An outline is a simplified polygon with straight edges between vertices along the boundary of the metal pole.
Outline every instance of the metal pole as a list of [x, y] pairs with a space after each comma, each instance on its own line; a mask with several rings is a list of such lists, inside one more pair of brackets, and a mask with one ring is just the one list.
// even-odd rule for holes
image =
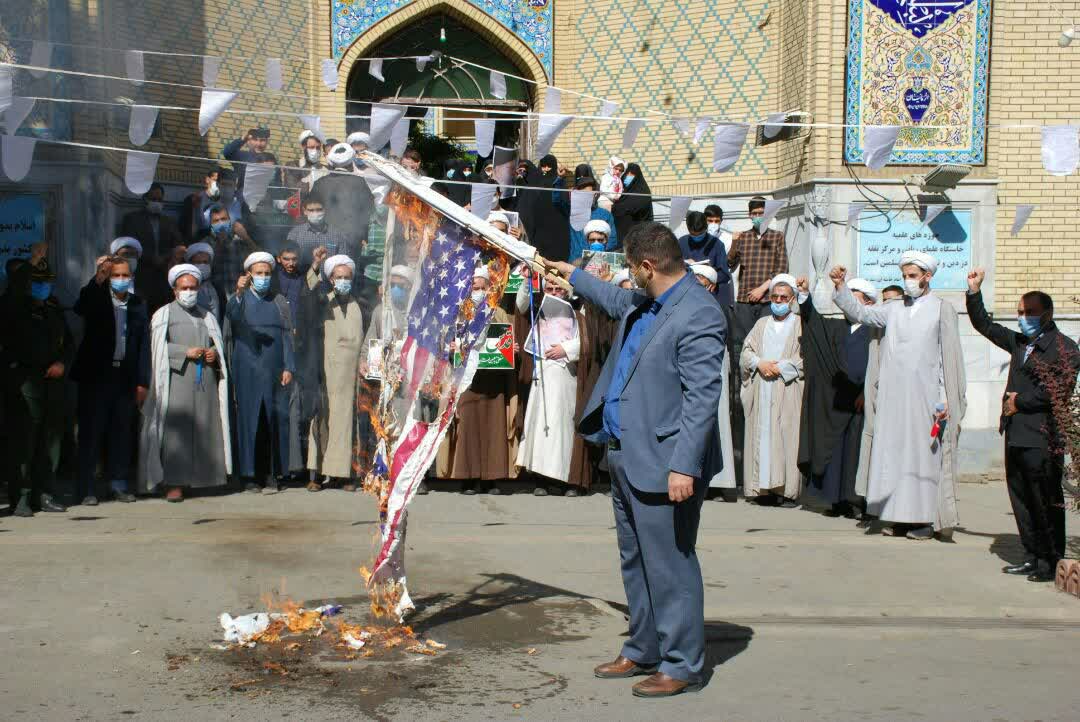
[[[537, 369], [539, 368], [539, 380], [544, 423], [544, 435], [548, 435], [549, 431], [544, 380], [543, 359], [539, 351], [543, 349], [542, 335], [534, 307], [534, 292], [532, 281], [533, 272], [531, 271], [526, 279], [529, 285], [530, 316], [535, 336], [533, 356], [534, 360], [533, 377], [534, 385], [538, 379]], [[537, 273], [538, 278], [541, 278]]]

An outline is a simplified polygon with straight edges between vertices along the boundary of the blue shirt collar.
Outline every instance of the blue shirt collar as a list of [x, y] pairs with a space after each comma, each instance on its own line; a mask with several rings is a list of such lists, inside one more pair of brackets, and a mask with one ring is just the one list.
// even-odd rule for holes
[[694, 274], [687, 272], [682, 279], [681, 279], [673, 285], [659, 297], [654, 301], [657, 305], [662, 307], [670, 298], [673, 294], [675, 290], [687, 282], [687, 279], [692, 279]]

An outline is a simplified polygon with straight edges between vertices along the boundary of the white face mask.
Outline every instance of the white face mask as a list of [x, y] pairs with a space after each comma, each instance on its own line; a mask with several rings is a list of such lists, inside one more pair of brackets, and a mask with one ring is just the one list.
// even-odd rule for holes
[[198, 290], [182, 290], [177, 292], [177, 301], [183, 308], [188, 309], [194, 308], [197, 302]]
[[720, 223], [709, 223], [707, 227], [707, 232], [711, 235], [718, 236], [720, 232]]
[[320, 151], [316, 148], [309, 148], [311, 149], [306, 149], [305, 154], [306, 159], [311, 163], [315, 163], [319, 161], [320, 155]]
[[920, 284], [920, 280], [910, 279], [904, 279], [905, 290], [910, 297], [915, 298], [922, 296], [925, 291]]
[[319, 212], [311, 212], [305, 214], [308, 221], [313, 225], [319, 225], [324, 221], [325, 217], [325, 211], [321, 211]]
[[475, 290], [471, 292], [471, 299], [475, 306], [479, 306], [485, 301], [487, 296], [487, 292], [482, 290]]
[[218, 185], [216, 181], [213, 181], [210, 185], [207, 191], [207, 195], [212, 198], [217, 198], [220, 194], [220, 190]]

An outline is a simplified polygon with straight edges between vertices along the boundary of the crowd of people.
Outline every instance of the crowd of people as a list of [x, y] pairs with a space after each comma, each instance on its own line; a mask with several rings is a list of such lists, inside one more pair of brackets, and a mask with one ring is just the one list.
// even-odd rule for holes
[[[416, 277], [416, 260], [397, 252], [369, 256], [369, 238], [383, 229], [388, 182], [362, 161], [370, 138], [360, 131], [338, 144], [307, 131], [299, 137], [299, 159], [272, 183], [269, 206], [291, 222], [269, 225], [244, 200], [245, 165], [276, 163], [266, 130], [255, 128], [223, 150], [233, 169], [209, 168], [200, 190], [185, 199], [178, 220], [164, 212], [164, 187], [151, 186], [142, 209], [126, 215], [71, 309], [83, 322], [77, 346], [52, 288], [56, 278], [45, 244], [8, 263], [2, 355], [7, 369], [4, 397], [13, 472], [9, 486], [14, 514], [63, 510], [54, 485], [65, 428], [65, 379], [77, 385], [77, 499], [86, 506], [98, 504], [100, 474], [114, 500], [133, 503], [139, 494], [159, 493], [177, 503], [193, 490], [233, 483], [251, 492], [276, 493], [284, 484], [356, 490], [368, 469], [375, 437], [367, 413], [380, 388], [366, 357], [369, 341], [401, 338]], [[899, 262], [904, 284], [881, 288], [834, 268], [835, 302], [844, 318], [821, 315], [806, 281], [790, 269], [784, 233], [762, 224], [766, 200], [756, 196], [747, 204], [751, 228], [731, 235], [722, 230], [723, 210], [715, 204], [688, 214], [679, 244], [683, 272], [706, 289], [727, 322], [726, 340], [714, 345], [725, 383], [699, 467], [712, 499], [735, 503], [740, 486], [746, 502], [783, 508], [798, 507], [811, 487], [831, 513], [913, 539], [947, 538], [956, 524], [957, 443], [966, 404], [957, 311], [931, 289], [938, 261], [923, 252], [907, 252]], [[537, 495], [580, 496], [609, 476], [607, 449], [587, 442], [576, 428], [612, 347], [649, 343], [648, 336], [622, 337], [625, 321], [551, 280], [507, 293], [493, 321], [514, 328], [515, 368], [481, 370], [457, 404], [456, 417], [428, 478], [460, 482], [464, 494], [504, 492], [507, 480], [524, 479]], [[569, 169], [549, 154], [538, 161], [520, 160], [509, 184], [490, 162], [451, 161], [431, 187], [502, 230], [531, 244], [549, 262], [566, 263], [613, 287], [644, 290], [649, 280], [641, 264], [594, 262], [593, 254], [617, 252], [635, 231], [654, 226], [649, 185], [640, 166], [613, 156], [599, 177], [587, 163]], [[1035, 428], [1048, 417], [1044, 393], [1031, 375], [1019, 372], [1002, 411], [1007, 440], [1010, 492], [1031, 558], [1023, 572], [1038, 574], [1063, 554], [1064, 519], [1052, 506], [1060, 500], [1060, 459]], [[980, 273], [973, 271], [967, 309], [977, 330], [1017, 354], [1051, 354], [1052, 299], [1035, 291], [1020, 302], [1020, 335], [990, 323], [979, 297]], [[470, 186], [459, 181], [497, 184], [492, 208], [471, 209]], [[571, 222], [570, 189], [594, 192], [586, 223]], [[411, 148], [394, 161], [418, 177], [423, 159]], [[474, 295], [485, 298], [492, 279], [480, 266], [472, 279]], [[385, 286], [370, 281], [364, 268], [384, 261]], [[677, 427], [654, 429], [660, 439]], [[649, 313], [663, 314], [663, 297]]]

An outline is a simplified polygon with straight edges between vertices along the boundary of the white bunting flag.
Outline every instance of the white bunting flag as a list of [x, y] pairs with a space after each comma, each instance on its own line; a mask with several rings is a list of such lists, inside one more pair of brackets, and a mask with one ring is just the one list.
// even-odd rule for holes
[[383, 58], [374, 58], [369, 61], [369, 74], [383, 83], [385, 80], [382, 72], [383, 64]]
[[505, 99], [507, 94], [507, 88], [505, 75], [503, 73], [492, 71], [489, 76], [489, 91], [491, 96], [498, 99]]
[[220, 69], [221, 61], [219, 57], [208, 56], [203, 58], [202, 82], [204, 87], [213, 87], [217, 86], [217, 81]]
[[689, 209], [692, 198], [685, 196], [676, 196], [671, 198], [670, 207], [669, 228], [674, 231], [678, 229], [681, 225], [685, 223], [687, 213]]
[[150, 188], [154, 180], [159, 154], [140, 151], [127, 151], [125, 175], [125, 184], [130, 191], [137, 195], [145, 194]]
[[256, 209], [265, 196], [270, 183], [274, 177], [276, 170], [275, 166], [252, 163], [245, 164], [243, 194], [245, 202], [252, 211]]
[[775, 138], [781, 131], [784, 126], [777, 123], [783, 123], [786, 117], [786, 113], [772, 113], [767, 116], [766, 122], [763, 127], [763, 134], [764, 138], [769, 139]]
[[900, 131], [900, 126], [886, 125], [882, 126], [865, 126], [864, 131], [864, 165], [871, 170], [879, 170], [887, 165]]
[[554, 114], [542, 114], [538, 126], [538, 136], [535, 151], [535, 157], [541, 157], [547, 155], [559, 134], [572, 122], [573, 116]]
[[13, 103], [13, 69], [8, 66], [0, 66], [0, 112], [5, 112]]
[[738, 160], [749, 129], [749, 124], [721, 124], [714, 129], [713, 170], [717, 172], [728, 172], [735, 166]]
[[321, 116], [317, 115], [312, 115], [302, 114], [299, 116], [305, 129], [311, 131], [321, 143], [326, 141], [325, 135], [321, 132]]
[[410, 126], [410, 119], [405, 117], [401, 117], [394, 126], [390, 138], [390, 143], [391, 153], [396, 156], [401, 157], [408, 145], [408, 138]]
[[426, 65], [434, 59], [431, 55], [426, 55], [424, 56], [416, 56], [416, 61], [417, 72], [422, 72], [426, 69]]
[[612, 117], [619, 107], [619, 104], [613, 101], [603, 100], [600, 107], [599, 116], [603, 118], [608, 118]]
[[557, 88], [549, 85], [545, 90], [544, 113], [557, 114], [561, 113], [561, 91]]
[[160, 111], [157, 107], [138, 105], [134, 105], [130, 108], [129, 127], [129, 141], [136, 146], [142, 146], [146, 144], [152, 135]]
[[636, 140], [640, 130], [645, 124], [645, 120], [636, 119], [628, 120], [624, 131], [622, 145], [622, 150], [627, 151], [631, 150]]
[[925, 207], [925, 213], [923, 221], [923, 226], [928, 226], [948, 207], [947, 204], [927, 204]]
[[433, 123], [435, 119], [435, 111], [433, 107], [429, 106], [426, 110], [423, 119], [424, 123]]
[[854, 227], [859, 220], [862, 212], [867, 204], [863, 202], [853, 202], [848, 205], [847, 223], [848, 227]]
[[125, 65], [126, 77], [131, 81], [137, 85], [141, 85], [145, 79], [144, 66], [144, 57], [142, 51], [132, 50], [125, 51]]
[[338, 73], [337, 64], [333, 58], [321, 60], [321, 75], [322, 81], [331, 92], [336, 91], [338, 84]]
[[492, 210], [496, 191], [498, 190], [498, 186], [491, 183], [474, 183], [471, 187], [470, 204], [472, 213], [485, 221]]
[[762, 234], [769, 226], [769, 225], [776, 214], [787, 202], [783, 200], [766, 200], [760, 228], [762, 229]]
[[1010, 232], [1011, 236], [1017, 236], [1034, 211], [1036, 206], [1032, 204], [1021, 204], [1016, 207], [1014, 220]]
[[1080, 126], [1065, 125], [1047, 126], [1042, 128], [1042, 164], [1049, 174], [1062, 176], [1074, 173], [1080, 163], [1080, 143], [1078, 143], [1078, 134]]
[[9, 134], [14, 135], [18, 130], [32, 110], [36, 101], [32, 98], [28, 98], [16, 96], [12, 98], [11, 105], [4, 111], [5, 127], [5, 132]]
[[591, 218], [592, 204], [594, 194], [592, 191], [580, 190], [573, 190], [570, 194], [570, 215], [569, 220], [571, 228], [577, 231], [582, 231]]
[[369, 135], [371, 142], [369, 148], [374, 152], [381, 150], [389, 141], [395, 126], [402, 118], [407, 109], [403, 106], [376, 103], [372, 104]]
[[280, 58], [267, 58], [265, 68], [265, 83], [268, 90], [275, 91], [281, 91], [283, 87], [282, 62]]
[[483, 158], [488, 156], [492, 153], [496, 121], [492, 119], [486, 120], [478, 120], [474, 121], [477, 150], [478, 157]]
[[216, 120], [235, 99], [238, 93], [232, 91], [204, 89], [201, 95], [201, 101], [199, 115], [199, 135], [205, 135]]
[[694, 145], [698, 144], [706, 134], [710, 126], [711, 122], [711, 118], [701, 118], [696, 121], [694, 136]]
[[[51, 43], [44, 41], [33, 41], [29, 65], [44, 68], [51, 67], [52, 51], [53, 47]], [[47, 72], [43, 70], [29, 70], [32, 76], [39, 79], [45, 76]]]
[[690, 133], [690, 120], [686, 118], [672, 118], [671, 120], [672, 124], [678, 133], [683, 137], [688, 137]]
[[2, 152], [2, 165], [4, 173], [11, 181], [16, 182], [21, 181], [28, 173], [31, 167], [36, 139], [29, 137], [4, 134], [1, 139], [0, 152]]

